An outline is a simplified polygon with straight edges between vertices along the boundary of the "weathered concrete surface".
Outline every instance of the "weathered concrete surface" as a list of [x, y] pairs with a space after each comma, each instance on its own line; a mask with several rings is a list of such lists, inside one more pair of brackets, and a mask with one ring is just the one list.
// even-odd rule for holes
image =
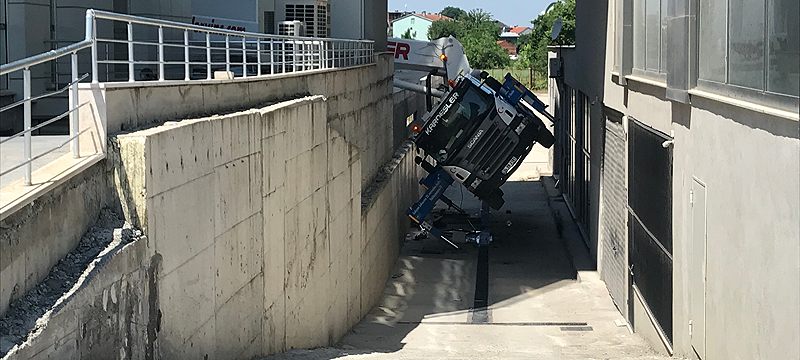
[[[471, 247], [455, 250], [438, 243], [411, 241], [405, 245], [392, 277], [386, 284], [381, 303], [334, 348], [296, 351], [267, 358], [272, 359], [610, 359], [669, 359], [658, 355], [638, 336], [629, 332], [596, 272], [583, 270], [578, 281], [576, 270], [570, 264], [576, 260], [567, 251], [560, 235], [577, 237], [577, 230], [560, 232], [548, 204], [548, 196], [539, 182], [511, 182], [502, 187], [507, 195], [506, 207], [496, 214], [492, 226], [495, 241], [489, 250], [489, 294], [488, 321], [476, 321], [473, 305], [476, 286], [477, 250]], [[478, 212], [478, 202], [467, 198], [464, 206], [473, 214]], [[576, 226], [565, 217], [562, 227]], [[557, 323], [587, 323], [582, 326]], [[459, 198], [456, 190], [452, 197]], [[505, 221], [512, 221], [508, 228]]]
[[[146, 316], [140, 313], [143, 309], [139, 304], [143, 294], [135, 292], [141, 287], [125, 283], [129, 281], [144, 281], [137, 276], [128, 276], [141, 261], [129, 261], [137, 255], [137, 242], [147, 243], [141, 232], [122, 220], [121, 216], [110, 209], [104, 209], [93, 226], [84, 234], [78, 247], [73, 250], [50, 271], [44, 281], [13, 303], [10, 309], [0, 320], [0, 357], [5, 358], [38, 358], [49, 357], [58, 358], [62, 354], [73, 353], [75, 357], [93, 358], [115, 356], [124, 358], [137, 343], [144, 343], [143, 338]], [[39, 341], [39, 334], [50, 333], [50, 341]]]
[[[109, 134], [145, 128], [172, 120], [181, 120], [260, 107], [266, 104], [311, 94], [326, 96], [329, 106], [328, 121], [350, 142], [358, 147], [364, 159], [362, 185], [367, 183], [374, 175], [378, 166], [389, 159], [392, 149], [392, 128], [380, 124], [391, 121], [393, 61], [389, 54], [376, 55], [376, 64], [346, 69], [322, 70], [300, 74], [290, 73], [228, 80], [174, 81], [144, 83], [125, 83], [81, 84], [80, 101], [90, 103], [81, 108], [81, 128], [93, 129], [98, 128], [106, 129]], [[92, 131], [81, 138], [82, 152], [91, 153], [107, 143], [104, 138]]]
[[411, 91], [394, 89], [393, 95], [394, 139], [393, 141], [396, 148], [411, 134], [408, 128], [408, 122], [420, 119], [427, 113], [425, 95]]
[[[402, 213], [418, 193], [410, 146], [403, 147], [392, 159], [376, 166], [375, 184], [368, 187], [369, 196], [362, 199], [362, 157], [358, 148], [346, 140], [329, 122], [328, 103], [319, 95], [234, 114], [172, 123], [119, 136], [112, 142], [113, 180], [125, 217], [144, 230], [148, 241], [134, 252], [136, 270], [112, 271], [106, 276], [119, 278], [132, 271], [142, 278], [128, 283], [130, 297], [137, 312], [113, 318], [112, 323], [128, 321], [142, 325], [136, 332], [137, 340], [125, 351], [134, 358], [247, 358], [291, 349], [330, 345], [338, 340], [374, 306], [382, 287], [395, 260], [400, 239], [408, 222]], [[124, 342], [128, 333], [110, 332], [104, 343], [91, 348], [60, 347], [59, 356], [78, 358], [92, 354], [102, 357], [114, 356], [105, 344]], [[63, 321], [49, 327], [28, 346], [35, 349], [67, 338], [74, 322]], [[99, 292], [87, 290], [87, 298], [100, 296]], [[76, 310], [71, 319], [89, 316]], [[55, 355], [48, 349], [38, 357]]]
[[[388, 115], [392, 108], [391, 84], [393, 71], [391, 57], [379, 54], [376, 64], [347, 69], [340, 69], [301, 74], [290, 74], [224, 81], [174, 82], [140, 84], [108, 83], [97, 85], [86, 84], [82, 95], [89, 104], [81, 108], [81, 128], [88, 130], [81, 138], [81, 155], [96, 154], [107, 147], [109, 143], [102, 133], [112, 134], [111, 148], [120, 147], [113, 137], [116, 132], [161, 124], [168, 120], [186, 119], [206, 114], [217, 114], [259, 106], [301, 94], [311, 93], [325, 95], [329, 106], [327, 121], [349, 142], [358, 147], [363, 162], [358, 177], [362, 186], [372, 181], [382, 164], [391, 159], [393, 131]], [[46, 178], [34, 175], [37, 186], [22, 189], [29, 197], [24, 204], [18, 204], [8, 211], [3, 200], [0, 243], [0, 316], [4, 313], [9, 301], [38, 283], [51, 267], [71, 249], [104, 206], [117, 208], [120, 202], [111, 193], [114, 186], [127, 191], [120, 192], [128, 215], [138, 219], [142, 214], [135, 213], [135, 209], [145, 210], [142, 195], [127, 190], [143, 187], [143, 170], [118, 159], [120, 152], [112, 148], [108, 155], [117, 158], [92, 166], [93, 170], [84, 170], [100, 159], [89, 157], [71, 162], [61, 158], [48, 172]], [[74, 173], [82, 173], [73, 180], [68, 180]], [[142, 144], [129, 143], [123, 146], [134, 147]], [[5, 199], [7, 194], [2, 191], [0, 199]]]
[[53, 265], [75, 247], [83, 234], [98, 216], [100, 209], [110, 203], [111, 196], [105, 166], [103, 162], [95, 164], [41, 196], [34, 202], [0, 220], [0, 315], [5, 314], [10, 301], [18, 298], [41, 281]]

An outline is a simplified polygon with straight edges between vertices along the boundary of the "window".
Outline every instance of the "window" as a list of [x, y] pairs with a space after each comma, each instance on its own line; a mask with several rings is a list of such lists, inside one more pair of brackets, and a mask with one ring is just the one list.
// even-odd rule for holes
[[727, 84], [764, 93], [770, 93], [797, 97], [800, 90], [800, 24], [797, 20], [797, 15], [800, 11], [800, 3], [796, 0], [705, 0], [700, 2], [699, 17], [699, 85]]
[[640, 74], [649, 75], [666, 74], [666, 69], [665, 51], [666, 45], [666, 8], [667, 0], [643, 0], [641, 1], [633, 1], [633, 68]]
[[265, 11], [264, 14], [264, 33], [269, 34], [275, 34], [275, 12], [273, 11]]

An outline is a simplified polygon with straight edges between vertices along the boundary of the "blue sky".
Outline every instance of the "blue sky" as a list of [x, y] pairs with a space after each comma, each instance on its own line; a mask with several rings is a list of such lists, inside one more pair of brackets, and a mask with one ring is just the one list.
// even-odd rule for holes
[[496, 19], [500, 20], [509, 25], [518, 25], [531, 26], [530, 21], [546, 8], [548, 4], [556, 0], [442, 0], [388, 0], [388, 6], [390, 11], [398, 10], [438, 12], [447, 6], [453, 6], [468, 10], [476, 8], [480, 8], [491, 13]]

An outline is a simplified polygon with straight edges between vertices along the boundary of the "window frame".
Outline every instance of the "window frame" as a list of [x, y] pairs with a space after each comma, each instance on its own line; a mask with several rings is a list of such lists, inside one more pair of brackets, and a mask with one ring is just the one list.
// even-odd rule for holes
[[[787, 111], [796, 111], [800, 105], [800, 97], [786, 94], [769, 91], [769, 36], [769, 15], [768, 8], [771, 0], [764, 0], [764, 45], [764, 75], [763, 89], [743, 86], [730, 83], [730, 19], [731, 11], [730, 0], [724, 0], [726, 4], [725, 25], [725, 68], [724, 75], [725, 83], [701, 78], [699, 71], [699, 62], [701, 61], [698, 50], [692, 55], [696, 67], [692, 72], [694, 86], [690, 86], [690, 90], [695, 89], [760, 105]], [[702, 18], [700, 12], [700, 0], [693, 0], [692, 10], [697, 17], [694, 25], [692, 41], [700, 47], [700, 33]]]
[[[726, 0], [725, 28], [726, 32], [726, 46], [725, 83], [701, 78], [699, 72], [700, 57], [699, 48], [701, 22], [700, 9], [700, 0], [665, 0], [669, 9], [668, 15], [669, 19], [684, 17], [689, 18], [686, 23], [667, 23], [667, 36], [674, 36], [676, 31], [682, 31], [686, 33], [684, 38], [666, 42], [666, 50], [670, 51], [673, 46], [680, 48], [673, 52], [687, 55], [687, 62], [680, 64], [668, 64], [661, 73], [634, 68], [633, 3], [640, 0], [616, 0], [614, 42], [615, 59], [611, 79], [621, 86], [627, 86], [628, 81], [646, 80], [667, 88], [667, 99], [678, 102], [689, 103], [693, 91], [706, 93], [731, 98], [731, 103], [744, 102], [759, 107], [771, 108], [780, 113], [795, 113], [794, 120], [798, 118], [797, 112], [800, 107], [800, 96], [779, 93], [767, 90], [769, 85], [769, 46], [764, 47], [765, 78], [763, 90], [729, 83], [729, 34], [730, 0]], [[770, 22], [768, 10], [771, 0], [765, 0], [765, 8], [764, 42], [768, 43]], [[659, 41], [660, 51], [664, 51], [663, 41]], [[754, 106], [741, 106], [750, 108]]]
[[[630, 44], [633, 56], [630, 64], [631, 68], [629, 73], [634, 76], [647, 78], [661, 82], [666, 83], [667, 79], [667, 71], [666, 64], [662, 64], [663, 56], [665, 49], [664, 39], [668, 34], [668, 29], [664, 27], [665, 15], [662, 13], [665, 8], [668, 8], [669, 2], [674, 0], [659, 0], [658, 8], [659, 18], [658, 28], [659, 28], [657, 61], [659, 70], [655, 71], [648, 69], [647, 62], [647, 7], [647, 0], [621, 0], [630, 2], [631, 10], [631, 38], [634, 39], [636, 30], [635, 19], [636, 14], [633, 10], [633, 3], [637, 2], [645, 6], [644, 13], [645, 18], [642, 30], [645, 32], [642, 35], [645, 39], [644, 57], [645, 65], [641, 68], [637, 68], [635, 62], [636, 54], [634, 49], [635, 45], [633, 41]], [[667, 6], [664, 5], [666, 2]]]

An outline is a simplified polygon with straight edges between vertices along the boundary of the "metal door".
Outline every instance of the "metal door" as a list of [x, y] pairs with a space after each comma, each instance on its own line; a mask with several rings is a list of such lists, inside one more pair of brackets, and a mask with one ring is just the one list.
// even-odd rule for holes
[[625, 180], [626, 155], [625, 150], [626, 143], [621, 114], [610, 108], [604, 108], [605, 122], [604, 151], [602, 159], [602, 218], [600, 222], [600, 231], [602, 235], [602, 255], [599, 260], [602, 266], [601, 277], [605, 282], [613, 301], [625, 318], [628, 319], [627, 302], [627, 290], [628, 284], [626, 232], [627, 226], [627, 192]]
[[628, 157], [629, 268], [632, 274], [632, 286], [641, 296], [659, 331], [665, 342], [673, 344], [673, 283], [672, 230], [672, 150], [661, 145], [670, 138], [631, 118], [629, 122]]
[[696, 178], [692, 182], [692, 187], [690, 191], [690, 201], [692, 224], [692, 239], [690, 263], [690, 333], [692, 346], [697, 354], [701, 359], [705, 358], [706, 339], [705, 334], [706, 275], [706, 249], [707, 245], [706, 216], [706, 186]]

